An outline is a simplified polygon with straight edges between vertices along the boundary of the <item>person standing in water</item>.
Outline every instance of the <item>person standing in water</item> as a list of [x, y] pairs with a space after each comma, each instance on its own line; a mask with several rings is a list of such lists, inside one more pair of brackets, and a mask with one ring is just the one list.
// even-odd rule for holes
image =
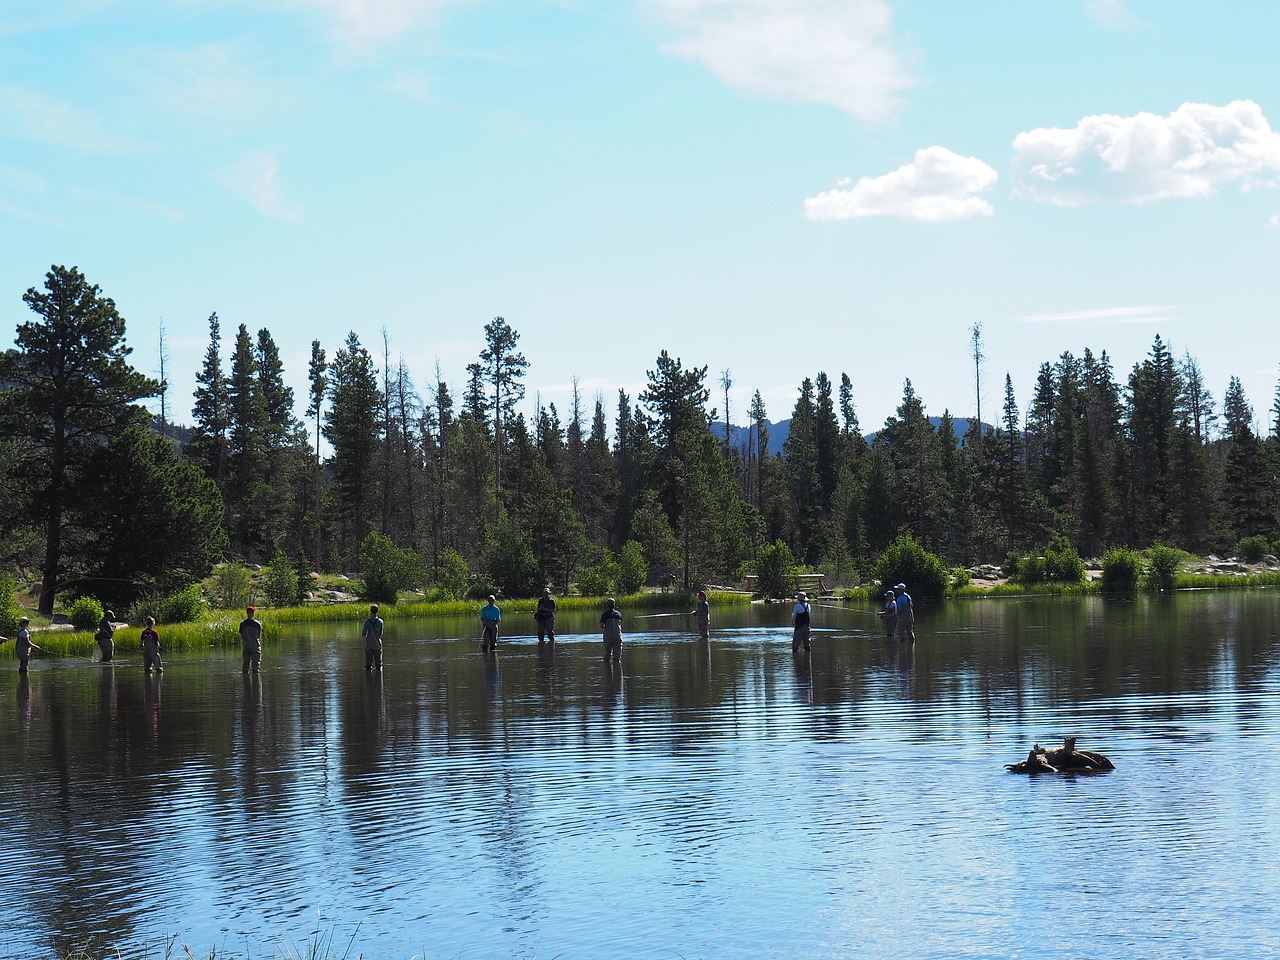
[[545, 587], [542, 596], [538, 601], [534, 616], [537, 626], [538, 639], [540, 643], [547, 639], [554, 642], [555, 638], [555, 627], [556, 601], [552, 596], [550, 587]]
[[600, 619], [603, 639], [603, 658], [606, 662], [611, 659], [615, 662], [620, 662], [622, 642], [622, 615], [616, 607], [616, 601], [612, 598], [608, 598]]
[[695, 624], [699, 638], [704, 639], [709, 638], [710, 620], [710, 611], [709, 604], [705, 590], [699, 590], [697, 594], [698, 600], [695, 610], [689, 613], [696, 618]]
[[[15, 653], [19, 662], [19, 674], [27, 674], [31, 650], [37, 650], [42, 649], [30, 641], [29, 617], [24, 616], [19, 619], [19, 627], [15, 641]], [[0, 643], [7, 642], [8, 637], [0, 637]]]
[[482, 628], [482, 636], [481, 651], [490, 650], [496, 651], [496, 647], [498, 636], [498, 625], [501, 620], [501, 613], [494, 595], [489, 595], [485, 606], [481, 608], [480, 617]]
[[140, 645], [142, 650], [145, 672], [150, 673], [154, 667], [156, 673], [163, 672], [163, 667], [160, 655], [160, 639], [155, 628], [156, 622], [154, 616], [146, 616], [145, 621], [145, 627], [140, 636]]
[[108, 663], [113, 661], [114, 647], [113, 635], [116, 628], [114, 611], [106, 610], [95, 635], [101, 651], [101, 662]]
[[264, 631], [263, 624], [256, 617], [256, 608], [252, 606], [246, 606], [246, 618], [241, 622], [238, 629], [242, 642], [242, 674], [249, 674], [251, 669], [254, 675], [259, 674], [262, 660], [262, 639]]
[[802, 651], [808, 652], [811, 647], [811, 608], [805, 592], [801, 591], [797, 595], [797, 602], [792, 612], [793, 633], [792, 646], [793, 654]]
[[894, 590], [891, 589], [886, 591], [884, 595], [885, 605], [883, 610], [877, 614], [885, 618], [886, 635], [887, 639], [892, 640], [895, 634], [897, 623], [896, 595]]
[[913, 602], [904, 583], [897, 583], [893, 589], [896, 596], [895, 605], [897, 616], [898, 641], [903, 642], [914, 642], [916, 638], [914, 632], [914, 615]]
[[362, 633], [365, 645], [365, 670], [382, 669], [382, 640], [384, 629], [384, 621], [379, 615], [379, 604], [371, 604], [369, 616], [363, 624]]

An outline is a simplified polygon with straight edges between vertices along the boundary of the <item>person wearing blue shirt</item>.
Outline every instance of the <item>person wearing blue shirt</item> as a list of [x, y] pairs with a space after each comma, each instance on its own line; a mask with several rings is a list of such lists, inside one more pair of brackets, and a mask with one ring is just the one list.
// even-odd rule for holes
[[482, 626], [482, 636], [481, 651], [490, 650], [496, 650], [498, 634], [498, 624], [501, 619], [501, 614], [494, 595], [489, 595], [486, 604], [479, 613]]
[[915, 642], [913, 603], [904, 583], [899, 583], [894, 586], [894, 591], [896, 595], [895, 605], [897, 616], [898, 641], [903, 642]]

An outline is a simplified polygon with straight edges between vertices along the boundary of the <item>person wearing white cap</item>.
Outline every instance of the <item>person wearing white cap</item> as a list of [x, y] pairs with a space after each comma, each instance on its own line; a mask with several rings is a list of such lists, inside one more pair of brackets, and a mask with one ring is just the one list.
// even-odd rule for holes
[[900, 642], [915, 642], [913, 603], [904, 583], [899, 583], [894, 586], [898, 638]]
[[793, 632], [792, 647], [793, 654], [798, 653], [802, 650], [809, 652], [811, 645], [810, 637], [811, 631], [811, 609], [805, 592], [801, 591], [797, 594], [797, 602], [792, 613]]
[[888, 589], [884, 595], [885, 604], [883, 610], [877, 614], [885, 618], [886, 638], [892, 640], [895, 634], [897, 623], [896, 595], [894, 589]]

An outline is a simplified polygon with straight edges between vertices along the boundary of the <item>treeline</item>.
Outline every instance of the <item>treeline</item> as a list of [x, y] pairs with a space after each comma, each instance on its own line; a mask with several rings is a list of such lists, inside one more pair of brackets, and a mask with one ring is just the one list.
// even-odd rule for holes
[[[869, 440], [858, 425], [851, 378], [818, 372], [799, 386], [782, 452], [770, 454], [767, 411], [757, 390], [750, 405], [745, 449], [711, 422], [731, 423], [729, 370], [709, 384], [707, 371], [660, 352], [639, 396], [584, 397], [575, 386], [567, 410], [536, 403], [529, 417], [522, 411], [528, 368], [517, 331], [500, 316], [484, 326], [484, 347], [456, 392], [438, 370], [419, 387], [385, 334], [376, 356], [352, 332], [331, 357], [319, 340], [312, 343], [304, 421], [299, 419], [272, 333], [240, 326], [226, 343], [218, 315], [212, 315], [186, 442], [179, 450], [173, 427], [149, 415], [140, 402], [159, 395], [168, 409], [167, 385], [133, 371], [116, 306], [74, 269], [53, 267], [42, 290], [24, 296], [37, 318], [19, 325], [14, 347], [0, 361], [4, 541], [9, 565], [42, 573], [46, 613], [57, 595], [89, 593], [121, 603], [187, 585], [223, 558], [361, 573], [361, 563], [394, 550], [407, 579], [461, 590], [469, 575], [510, 595], [533, 595], [546, 583], [611, 589], [646, 567], [665, 567], [686, 585], [732, 581], [750, 570], [763, 547], [783, 543], [800, 563], [849, 582], [860, 579], [895, 538], [905, 533], [953, 565], [1000, 561], [1064, 538], [1088, 557], [1112, 547], [1163, 544], [1199, 553], [1230, 550], [1240, 538], [1278, 537], [1280, 437], [1255, 433], [1252, 408], [1234, 377], [1218, 407], [1191, 355], [1176, 359], [1160, 338], [1120, 383], [1105, 352], [1045, 362], [1024, 412], [1007, 377], [1000, 423], [961, 429], [946, 411], [935, 428], [909, 379], [894, 415]], [[974, 329], [974, 360], [980, 372], [980, 330]]]

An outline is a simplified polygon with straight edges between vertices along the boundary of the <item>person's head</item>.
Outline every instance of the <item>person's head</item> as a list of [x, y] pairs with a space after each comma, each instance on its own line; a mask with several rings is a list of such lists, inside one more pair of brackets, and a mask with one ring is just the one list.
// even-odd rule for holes
[[114, 619], [115, 615], [113, 611], [108, 609], [104, 611], [104, 616], [109, 619]]
[[896, 596], [894, 589], [890, 589], [885, 592], [884, 597], [891, 599]]
[[379, 609], [379, 605], [375, 603], [370, 605], [370, 612], [371, 616], [377, 616]]
[[705, 600], [707, 597], [706, 590], [699, 590], [697, 595], [700, 600]]
[[797, 599], [799, 602], [803, 602], [807, 601], [807, 595], [805, 591], [800, 591], [797, 595]]
[[256, 607], [251, 605], [246, 607], [246, 615], [252, 619], [256, 614]]
[[543, 595], [545, 597], [551, 597], [551, 589], [549, 586], [544, 588]]
[[616, 602], [614, 598], [608, 598], [606, 601], [606, 608], [610, 610], [614, 609], [616, 605]]
[[493, 595], [489, 595], [487, 598], [487, 602], [490, 606], [496, 604], [496, 597]]
[[896, 593], [900, 595], [906, 592], [906, 585], [903, 583], [897, 583], [893, 588]]
[[29, 618], [25, 616], [20, 618], [19, 623], [20, 626], [25, 626], [29, 625]]
[[154, 627], [156, 623], [155, 617], [149, 615], [145, 617], [145, 621], [148, 627]]

